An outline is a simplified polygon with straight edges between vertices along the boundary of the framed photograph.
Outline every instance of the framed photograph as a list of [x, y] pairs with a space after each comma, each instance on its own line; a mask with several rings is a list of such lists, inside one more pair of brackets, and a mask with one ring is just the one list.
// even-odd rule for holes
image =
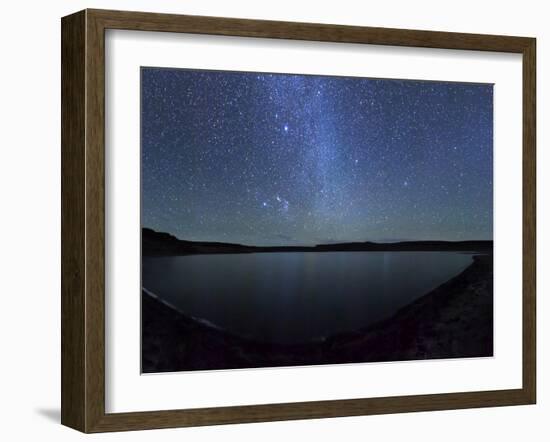
[[97, 10], [87, 10], [62, 18], [62, 423], [83, 433], [528, 404], [536, 401], [535, 292], [535, 42], [534, 38]]

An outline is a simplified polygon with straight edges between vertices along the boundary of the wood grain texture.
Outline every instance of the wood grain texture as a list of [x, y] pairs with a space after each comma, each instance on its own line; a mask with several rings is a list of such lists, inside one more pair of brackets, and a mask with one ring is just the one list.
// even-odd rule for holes
[[85, 228], [84, 224], [85, 210], [85, 197], [84, 190], [85, 168], [84, 150], [85, 138], [85, 68], [83, 47], [85, 39], [85, 12], [80, 12], [62, 19], [62, 106], [61, 207], [62, 258], [61, 269], [62, 284], [61, 309], [62, 328], [61, 333], [61, 373], [62, 377], [61, 422], [68, 426], [82, 430], [85, 425], [85, 356], [86, 350], [84, 337], [85, 333], [85, 287]]
[[86, 74], [86, 169], [85, 191], [86, 199], [86, 307], [85, 319], [87, 324], [86, 329], [86, 424], [85, 431], [89, 432], [98, 425], [105, 413], [105, 205], [105, 71], [104, 28], [101, 22], [90, 17], [90, 12], [86, 10], [86, 43], [85, 48], [87, 69]]
[[167, 32], [176, 32], [268, 38], [366, 44], [470, 50], [513, 52], [521, 53], [530, 39], [523, 37], [458, 33], [399, 29], [291, 22], [179, 15], [120, 11], [88, 10], [94, 18], [101, 21], [106, 29], [122, 29]]
[[531, 38], [523, 53], [523, 388], [530, 399], [531, 404], [536, 402], [536, 40]]
[[[535, 249], [535, 184], [535, 112], [535, 39], [523, 37], [499, 36], [296, 23], [97, 10], [86, 10], [64, 18], [62, 26], [62, 423], [84, 432], [114, 431], [344, 416], [528, 404], [536, 402], [535, 303], [536, 262]], [[111, 414], [105, 414], [105, 123], [105, 59], [104, 34], [106, 29], [118, 29], [206, 34], [437, 48], [523, 53], [523, 357], [523, 385], [521, 389], [343, 400]]]
[[226, 407], [196, 409], [107, 414], [91, 432], [140, 430], [158, 428], [165, 428], [273, 421], [338, 417], [441, 410], [518, 405], [529, 403], [522, 389], [510, 390], [424, 395], [357, 399], [289, 403]]

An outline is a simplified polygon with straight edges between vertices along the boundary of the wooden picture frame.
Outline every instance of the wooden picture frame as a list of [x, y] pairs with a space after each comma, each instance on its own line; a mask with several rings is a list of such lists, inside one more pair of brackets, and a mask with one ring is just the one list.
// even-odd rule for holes
[[[98, 432], [299, 419], [529, 404], [534, 404], [536, 399], [536, 318], [535, 299], [536, 269], [536, 180], [535, 176], [536, 110], [536, 42], [534, 38], [299, 23], [99, 10], [85, 10], [62, 18], [62, 383], [62, 424], [84, 432]], [[523, 357], [523, 385], [518, 389], [306, 402], [123, 413], [105, 413], [105, 186], [105, 29], [116, 29], [318, 41], [516, 53], [522, 54], [523, 62]]]

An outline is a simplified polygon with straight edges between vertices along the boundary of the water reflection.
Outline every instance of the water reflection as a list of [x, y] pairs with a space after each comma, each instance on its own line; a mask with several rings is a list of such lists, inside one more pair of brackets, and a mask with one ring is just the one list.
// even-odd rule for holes
[[312, 252], [271, 253], [191, 256], [143, 258], [142, 275], [143, 286], [175, 306], [187, 315], [207, 320], [234, 333], [264, 341], [290, 343], [307, 341], [340, 332], [356, 330], [391, 315], [400, 307], [409, 303], [457, 274], [471, 263], [471, 255], [451, 252]]

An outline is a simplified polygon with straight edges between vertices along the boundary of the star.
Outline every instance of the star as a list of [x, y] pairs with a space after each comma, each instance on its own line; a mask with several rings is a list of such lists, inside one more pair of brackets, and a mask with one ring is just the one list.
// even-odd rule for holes
[[493, 88], [492, 84], [340, 77], [312, 75], [257, 73], [148, 67], [141, 70], [141, 127], [142, 225], [189, 240], [235, 242], [254, 245], [279, 245], [284, 237], [285, 244], [310, 245], [336, 238], [342, 241], [378, 241], [395, 239], [446, 240], [491, 239], [493, 234]]

